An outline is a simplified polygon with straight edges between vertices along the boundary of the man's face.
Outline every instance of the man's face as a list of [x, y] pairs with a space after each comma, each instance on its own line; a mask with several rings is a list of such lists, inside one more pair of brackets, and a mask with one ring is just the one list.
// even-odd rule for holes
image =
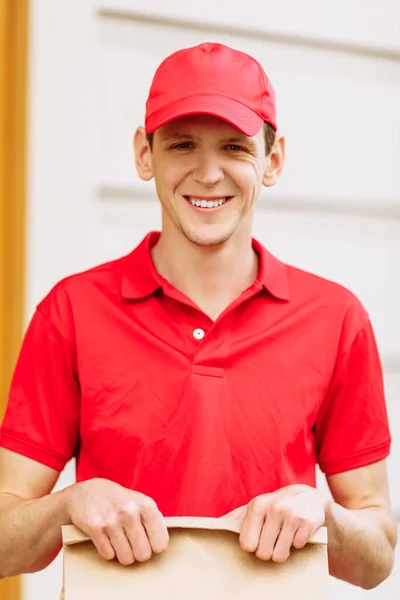
[[202, 246], [218, 246], [242, 232], [250, 233], [253, 208], [263, 181], [267, 163], [263, 129], [255, 137], [247, 137], [234, 127], [222, 120], [211, 116], [197, 115], [177, 119], [157, 130], [154, 135], [151, 159], [151, 166], [163, 212], [163, 230], [174, 228], [194, 244]]

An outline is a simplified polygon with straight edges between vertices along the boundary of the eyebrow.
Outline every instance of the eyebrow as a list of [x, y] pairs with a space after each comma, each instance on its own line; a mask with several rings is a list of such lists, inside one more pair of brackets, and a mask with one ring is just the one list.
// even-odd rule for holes
[[244, 135], [243, 136], [235, 137], [224, 138], [220, 141], [227, 143], [244, 144], [253, 145], [254, 143], [250, 138]]
[[171, 141], [182, 140], [182, 139], [194, 141], [200, 139], [195, 136], [189, 134], [177, 133], [170, 133], [172, 134], [167, 134], [163, 135], [162, 140], [163, 141]]

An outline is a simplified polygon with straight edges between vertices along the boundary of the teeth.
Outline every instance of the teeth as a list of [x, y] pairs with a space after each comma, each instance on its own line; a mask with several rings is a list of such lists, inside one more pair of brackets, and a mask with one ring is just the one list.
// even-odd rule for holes
[[222, 205], [226, 200], [226, 198], [222, 198], [218, 200], [211, 200], [192, 198], [190, 197], [189, 199], [192, 205], [195, 206], [203, 208], [215, 208]]

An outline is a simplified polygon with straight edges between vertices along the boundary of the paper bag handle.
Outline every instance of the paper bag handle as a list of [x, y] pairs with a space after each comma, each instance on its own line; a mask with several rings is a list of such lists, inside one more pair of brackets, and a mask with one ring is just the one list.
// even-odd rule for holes
[[[217, 518], [199, 517], [164, 517], [165, 525], [170, 529], [176, 528], [193, 529], [228, 531], [239, 534], [241, 529], [241, 524], [239, 520], [228, 517]], [[63, 544], [66, 546], [83, 542], [90, 541], [89, 537], [74, 525], [62, 526], [62, 534]], [[327, 544], [327, 531], [325, 527], [321, 527], [311, 538], [308, 543], [321, 544]]]

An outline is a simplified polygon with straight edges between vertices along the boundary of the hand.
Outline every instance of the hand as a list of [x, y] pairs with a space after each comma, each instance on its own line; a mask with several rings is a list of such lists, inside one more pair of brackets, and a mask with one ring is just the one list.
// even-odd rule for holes
[[162, 552], [168, 547], [169, 537], [167, 528], [155, 502], [150, 498], [138, 492], [129, 490], [111, 481], [104, 479], [94, 479], [76, 484], [67, 489], [67, 510], [72, 523], [89, 536], [102, 557], [107, 560], [111, 560], [116, 557], [122, 565], [128, 565], [136, 561], [142, 562], [151, 558], [153, 552], [157, 554]]
[[261, 495], [255, 498], [246, 506], [241, 507], [223, 516], [238, 519], [241, 523], [240, 544], [243, 549], [256, 555], [260, 559], [265, 561], [272, 560], [279, 563], [285, 562], [288, 558], [292, 547], [299, 549], [305, 546], [314, 533], [325, 523], [327, 507], [331, 504], [331, 500], [317, 489], [304, 485], [291, 485], [269, 494]]

